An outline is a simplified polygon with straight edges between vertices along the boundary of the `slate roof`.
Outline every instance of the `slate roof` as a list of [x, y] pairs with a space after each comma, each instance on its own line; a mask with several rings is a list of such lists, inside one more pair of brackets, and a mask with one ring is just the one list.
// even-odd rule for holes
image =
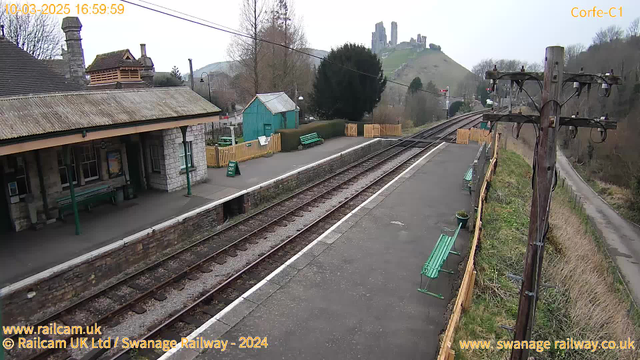
[[[97, 55], [93, 62], [87, 67], [86, 72], [91, 72], [112, 69], [123, 67], [138, 67], [142, 68], [143, 64], [134, 57], [128, 49], [125, 49], [103, 54]], [[127, 53], [132, 57], [132, 60], [125, 60], [124, 58]]]
[[222, 110], [210, 103], [187, 87], [171, 87], [167, 88], [90, 91], [10, 97], [0, 98], [0, 118], [2, 122], [0, 129], [0, 141], [38, 135], [82, 129], [90, 129], [96, 127], [123, 126], [131, 122], [130, 127], [154, 120], [215, 115]]
[[62, 75], [54, 71], [48, 66], [17, 46], [6, 38], [0, 37], [0, 97], [30, 94], [71, 91], [84, 90], [83, 86], [74, 82]]
[[260, 100], [270, 112], [274, 115], [280, 113], [296, 110], [296, 106], [294, 102], [283, 92], [278, 92], [274, 93], [257, 94], [251, 102], [246, 106], [248, 107], [256, 98]]

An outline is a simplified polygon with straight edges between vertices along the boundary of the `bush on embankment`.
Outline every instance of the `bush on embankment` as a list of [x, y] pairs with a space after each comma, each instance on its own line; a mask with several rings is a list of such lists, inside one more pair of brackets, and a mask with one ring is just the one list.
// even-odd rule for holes
[[325, 140], [337, 136], [344, 136], [345, 130], [345, 124], [344, 120], [330, 120], [328, 121], [317, 121], [307, 124], [300, 125], [298, 129], [281, 129], [276, 132], [281, 134], [281, 143], [282, 151], [290, 151], [297, 150], [300, 143], [300, 137], [314, 132], [318, 134], [318, 136]]
[[[630, 299], [626, 293], [609, 257], [605, 253], [597, 234], [584, 214], [571, 203], [569, 192], [560, 182], [553, 195], [550, 226], [545, 249], [542, 282], [554, 286], [540, 290], [535, 327], [532, 340], [551, 341], [551, 349], [541, 352], [531, 351], [530, 356], [541, 359], [638, 359], [638, 350], [564, 350], [554, 349], [554, 341], [570, 338], [577, 340], [618, 341], [639, 338], [637, 310], [629, 316]], [[483, 229], [476, 258], [477, 273], [472, 305], [462, 316], [453, 345], [457, 359], [505, 359], [511, 351], [495, 349], [497, 340], [513, 340], [513, 334], [500, 326], [514, 326], [518, 307], [520, 283], [509, 279], [506, 274], [522, 275], [523, 260], [526, 249], [531, 195], [531, 168], [521, 156], [511, 151], [501, 151], [496, 174], [492, 180], [483, 215]], [[492, 340], [493, 350], [460, 350], [459, 340]]]

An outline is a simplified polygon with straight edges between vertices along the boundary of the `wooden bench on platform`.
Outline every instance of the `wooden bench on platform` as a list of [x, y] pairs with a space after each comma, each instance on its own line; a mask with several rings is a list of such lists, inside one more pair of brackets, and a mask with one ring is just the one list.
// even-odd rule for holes
[[468, 190], [471, 195], [472, 189], [473, 169], [473, 167], [469, 167], [465, 174], [463, 178], [463, 189]]
[[[105, 200], [110, 200], [115, 205], [115, 200], [116, 192], [114, 188], [109, 185], [105, 185], [83, 190], [79, 189], [75, 191], [75, 196], [77, 207], [84, 205], [89, 212], [92, 205]], [[59, 209], [59, 216], [63, 221], [65, 212], [73, 211], [73, 206], [71, 200], [71, 195], [55, 199]]]
[[321, 144], [325, 141], [324, 140], [318, 136], [318, 134], [314, 132], [306, 135], [300, 136], [301, 147], [305, 147], [309, 145]]
[[[421, 279], [418, 291], [441, 299], [445, 299], [442, 295], [431, 292], [427, 290], [430, 280], [438, 278], [440, 271], [453, 274], [453, 271], [442, 268], [449, 254], [454, 254], [460, 256], [460, 253], [455, 250], [454, 244], [462, 225], [460, 223], [452, 236], [446, 235], [444, 231], [454, 232], [452, 229], [444, 228], [434, 248], [425, 264], [421, 272]], [[428, 278], [426, 285], [422, 288], [423, 276]]]

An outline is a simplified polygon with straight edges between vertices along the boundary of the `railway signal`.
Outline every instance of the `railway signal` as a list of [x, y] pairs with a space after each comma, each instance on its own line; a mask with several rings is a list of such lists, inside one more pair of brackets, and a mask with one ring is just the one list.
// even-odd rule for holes
[[[546, 48], [544, 73], [526, 73], [523, 68], [518, 72], [501, 73], [495, 66], [493, 70], [486, 72], [485, 78], [492, 81], [492, 87], [488, 91], [495, 90], [498, 80], [508, 80], [522, 91], [525, 81], [537, 81], [542, 87], [541, 102], [540, 107], [530, 98], [540, 115], [526, 116], [521, 113], [497, 114], [484, 114], [483, 120], [492, 122], [511, 122], [517, 124], [518, 133], [524, 123], [532, 123], [537, 129], [536, 149], [534, 153], [534, 174], [527, 248], [519, 300], [519, 305], [515, 328], [514, 340], [519, 342], [531, 340], [531, 335], [535, 321], [536, 307], [540, 289], [545, 239], [549, 226], [549, 216], [552, 192], [556, 181], [556, 140], [557, 130], [562, 126], [568, 126], [572, 129], [583, 127], [598, 128], [602, 140], [606, 139], [606, 130], [617, 128], [617, 122], [604, 117], [595, 119], [584, 117], [561, 117], [561, 107], [575, 96], [579, 97], [582, 89], [587, 88], [587, 94], [593, 84], [598, 85], [605, 89], [604, 96], [610, 96], [610, 86], [622, 83], [619, 77], [613, 75], [613, 71], [605, 74], [563, 73], [564, 48], [556, 46]], [[510, 360], [527, 360], [529, 349], [517, 349], [513, 348]], [[567, 100], [561, 100], [563, 85], [572, 83], [575, 91]]]

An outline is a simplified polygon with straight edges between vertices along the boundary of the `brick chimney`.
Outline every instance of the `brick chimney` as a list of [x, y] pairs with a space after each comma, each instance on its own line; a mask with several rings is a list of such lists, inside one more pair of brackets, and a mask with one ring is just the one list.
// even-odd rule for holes
[[80, 33], [82, 25], [78, 17], [65, 17], [62, 22], [62, 29], [65, 34], [66, 39], [67, 49], [63, 54], [63, 58], [67, 63], [69, 67], [69, 78], [73, 81], [86, 86], [88, 83], [85, 71], [85, 62]]
[[154, 65], [152, 59], [147, 56], [146, 49], [146, 44], [140, 44], [141, 55], [137, 60], [142, 63], [143, 69], [140, 74], [143, 81], [149, 86], [153, 86], [153, 80], [155, 73]]

